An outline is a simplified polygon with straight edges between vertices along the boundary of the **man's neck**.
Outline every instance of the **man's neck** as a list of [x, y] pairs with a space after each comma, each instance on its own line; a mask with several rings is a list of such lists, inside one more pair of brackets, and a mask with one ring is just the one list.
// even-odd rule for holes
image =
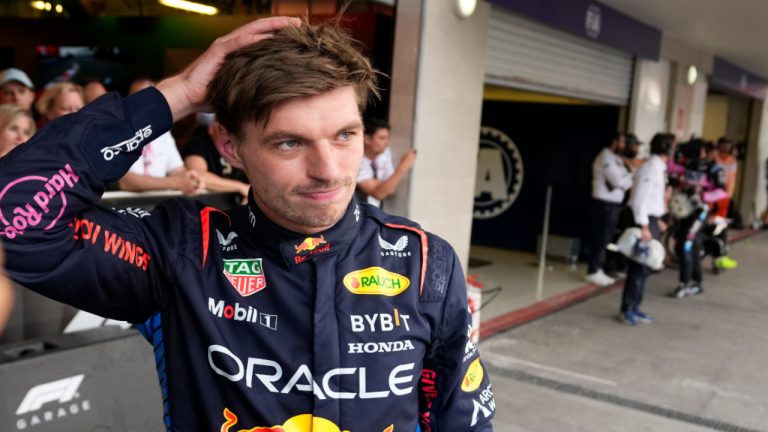
[[367, 147], [364, 147], [364, 156], [370, 160], [373, 160], [381, 154], [384, 152], [375, 152]]

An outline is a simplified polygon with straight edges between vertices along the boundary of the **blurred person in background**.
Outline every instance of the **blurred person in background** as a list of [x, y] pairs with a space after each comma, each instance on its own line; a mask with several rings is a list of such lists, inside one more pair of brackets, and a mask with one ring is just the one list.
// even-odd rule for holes
[[82, 81], [82, 85], [83, 89], [85, 104], [88, 104], [108, 91], [100, 79], [95, 77], [90, 77]]
[[11, 312], [13, 305], [14, 294], [10, 280], [7, 277], [4, 270], [4, 253], [2, 243], [0, 243], [0, 335], [2, 335]]
[[[738, 267], [738, 261], [728, 256], [729, 246], [727, 226], [731, 223], [723, 214], [727, 215], [731, 199], [715, 200], [709, 203], [711, 207], [709, 225], [716, 228], [712, 230], [713, 240], [704, 246], [710, 245], [708, 250], [714, 261], [715, 270], [731, 270]], [[718, 158], [720, 151], [720, 146], [710, 142], [705, 143], [705, 168], [709, 182], [713, 188], [725, 190], [728, 194], [728, 174], [725, 168], [718, 162]], [[735, 185], [735, 175], [731, 182]], [[717, 229], [718, 226], [726, 227], [723, 229]], [[735, 170], [735, 157], [733, 166]]]
[[34, 85], [26, 73], [19, 69], [14, 68], [10, 68], [0, 72], [0, 104], [11, 104], [16, 105], [31, 113], [35, 97], [34, 89]]
[[[666, 227], [660, 217], [666, 213], [666, 208], [667, 162], [674, 146], [674, 135], [658, 133], [651, 139], [650, 148], [651, 156], [638, 171], [635, 176], [629, 203], [633, 213], [635, 225], [639, 226], [641, 230], [641, 242], [647, 244], [652, 239], [658, 240]], [[653, 323], [652, 318], [640, 309], [644, 294], [646, 281], [651, 272], [649, 267], [634, 261], [630, 260], [622, 297], [619, 320], [628, 325], [634, 326], [640, 323]]]
[[54, 84], [46, 89], [35, 104], [38, 113], [42, 116], [41, 120], [43, 124], [62, 116], [79, 111], [85, 105], [82, 87], [72, 82], [65, 81]]
[[393, 164], [391, 151], [389, 147], [390, 141], [390, 126], [385, 122], [378, 119], [370, 119], [365, 122], [364, 141], [364, 154], [357, 180], [356, 196], [360, 201], [368, 203], [377, 207], [381, 207], [381, 201], [394, 193], [404, 175], [411, 169], [416, 157], [416, 149], [411, 149], [402, 156], [396, 169]]
[[28, 111], [18, 106], [9, 104], [2, 104], [0, 107], [0, 157], [3, 157], [15, 147], [27, 141], [34, 133], [36, 129], [34, 121]]
[[609, 145], [602, 150], [595, 158], [592, 167], [593, 176], [592, 185], [592, 232], [586, 281], [601, 286], [612, 285], [616, 280], [605, 274], [604, 269], [606, 255], [606, 247], [613, 237], [619, 220], [619, 216], [626, 193], [632, 186], [633, 174], [630, 163], [625, 161], [624, 154], [627, 144], [633, 146], [640, 143], [634, 135], [630, 134], [617, 133]]
[[717, 142], [717, 151], [713, 154], [715, 162], [720, 166], [724, 173], [725, 177], [725, 187], [728, 197], [718, 201], [715, 213], [716, 215], [724, 218], [728, 218], [728, 214], [735, 190], [737, 169], [737, 160], [733, 153], [734, 151], [733, 141], [726, 137], [721, 137]]
[[[120, 189], [125, 191], [136, 192], [162, 190], [177, 190], [188, 196], [196, 195], [202, 192], [205, 186], [203, 179], [197, 171], [186, 169], [171, 132], [167, 132], [159, 136], [143, 148], [141, 156], [133, 165], [130, 170], [118, 183]], [[155, 86], [155, 82], [148, 78], [142, 77], [134, 80], [131, 84], [129, 90], [130, 95], [146, 88]]]
[[196, 117], [199, 125], [194, 132], [192, 138], [184, 149], [183, 155], [186, 168], [197, 172], [203, 179], [207, 190], [218, 192], [232, 192], [240, 194], [242, 204], [246, 203], [249, 188], [248, 179], [243, 171], [234, 167], [221, 156], [214, 144], [218, 133], [219, 123], [215, 121], [215, 115], [210, 113], [198, 113]]

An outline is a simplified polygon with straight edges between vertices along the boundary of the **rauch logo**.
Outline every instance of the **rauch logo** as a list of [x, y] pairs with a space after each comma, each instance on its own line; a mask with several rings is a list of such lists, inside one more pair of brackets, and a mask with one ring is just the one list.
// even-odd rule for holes
[[262, 259], [227, 259], [223, 260], [224, 266], [225, 267], [223, 272], [229, 281], [239, 294], [245, 297], [256, 293], [267, 287], [262, 265]]
[[[0, 206], [0, 222], [4, 227], [0, 233], [9, 239], [13, 239], [24, 234], [27, 228], [33, 228], [44, 222], [48, 222], [48, 215], [54, 215], [44, 229], [49, 230], [55, 226], [62, 216], [66, 208], [67, 202], [64, 190], [73, 188], [79, 179], [70, 165], [66, 164], [63, 168], [49, 178], [33, 175], [20, 178], [11, 182], [0, 191], [0, 204], [6, 196], [21, 185], [30, 182], [39, 182], [39, 187], [30, 191], [27, 202], [11, 210], [10, 214], [4, 212]], [[25, 192], [31, 189], [29, 185], [25, 185]]]
[[372, 267], [361, 270], [358, 270], [347, 274], [343, 280], [344, 286], [351, 292], [355, 294], [364, 294], [394, 296], [399, 294], [406, 290], [410, 284], [410, 280], [406, 277], [386, 270], [380, 267]]

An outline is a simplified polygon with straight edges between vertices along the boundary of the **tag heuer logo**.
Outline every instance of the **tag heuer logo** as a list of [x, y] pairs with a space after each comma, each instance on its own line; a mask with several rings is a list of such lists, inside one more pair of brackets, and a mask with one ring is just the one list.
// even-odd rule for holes
[[256, 293], [267, 287], [262, 265], [262, 259], [224, 259], [224, 273], [227, 278], [240, 295], [245, 297]]

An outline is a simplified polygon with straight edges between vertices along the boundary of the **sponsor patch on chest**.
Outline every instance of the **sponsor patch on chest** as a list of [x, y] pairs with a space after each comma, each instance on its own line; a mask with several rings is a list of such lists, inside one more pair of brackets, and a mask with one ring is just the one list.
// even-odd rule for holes
[[256, 293], [266, 288], [266, 280], [264, 274], [261, 257], [253, 259], [227, 259], [223, 260], [224, 268], [223, 273], [235, 289], [241, 296], [246, 297]]

